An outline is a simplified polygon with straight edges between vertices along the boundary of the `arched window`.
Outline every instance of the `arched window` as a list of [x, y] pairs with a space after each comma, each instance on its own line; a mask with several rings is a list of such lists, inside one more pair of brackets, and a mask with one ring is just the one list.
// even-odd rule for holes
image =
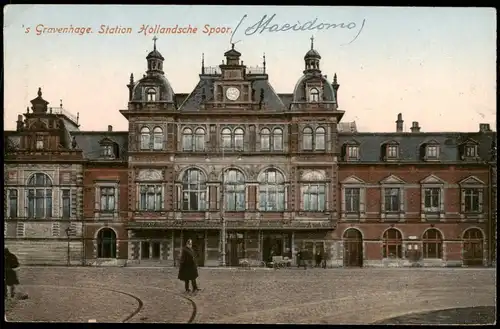
[[319, 90], [317, 88], [314, 88], [310, 89], [310, 102], [319, 102]]
[[325, 130], [323, 127], [319, 127], [316, 129], [315, 136], [315, 150], [325, 150]]
[[206, 208], [206, 195], [207, 191], [206, 182], [206, 178], [204, 174], [201, 170], [197, 169], [189, 169], [184, 173], [183, 180], [183, 199], [182, 210], [195, 211], [204, 211]]
[[308, 173], [302, 177], [301, 187], [302, 205], [302, 210], [308, 211], [320, 212], [325, 210], [326, 202], [326, 184], [324, 175], [316, 171]]
[[442, 235], [438, 230], [434, 229], [428, 229], [424, 234], [422, 239], [423, 241], [423, 258], [431, 258], [442, 259]]
[[112, 229], [108, 228], [102, 228], [98, 233], [97, 242], [98, 246], [97, 251], [98, 253], [97, 258], [116, 258], [116, 234]]
[[204, 151], [205, 149], [205, 130], [202, 128], [197, 128], [195, 132], [195, 136], [194, 147], [195, 151]]
[[402, 237], [400, 231], [392, 228], [385, 231], [383, 237], [383, 258], [395, 258], [399, 259], [402, 258]]
[[271, 142], [271, 133], [269, 129], [267, 128], [262, 128], [260, 132], [260, 146], [261, 150], [267, 151], [270, 150]]
[[259, 180], [259, 209], [262, 211], [285, 211], [285, 185], [284, 176], [280, 172], [275, 169], [268, 169], [260, 175]]
[[183, 151], [192, 151], [193, 149], [193, 133], [192, 129], [188, 128], [184, 128], [182, 134], [182, 145]]
[[232, 144], [231, 141], [232, 137], [231, 130], [228, 128], [224, 128], [221, 133], [222, 139], [222, 147], [227, 150], [230, 149], [231, 149]]
[[480, 265], [484, 265], [484, 254], [485, 256], [484, 247], [484, 238], [483, 234], [479, 229], [475, 228], [470, 228], [465, 231], [463, 238], [463, 249], [462, 254], [463, 260], [463, 264], [473, 266]]
[[141, 130], [141, 149], [143, 150], [150, 149], [150, 138], [151, 140], [150, 132], [149, 128], [145, 127], [144, 126]]
[[234, 132], [234, 146], [235, 150], [243, 150], [244, 146], [244, 133], [243, 129], [239, 128], [236, 128]]
[[309, 127], [307, 127], [303, 129], [303, 150], [312, 150], [313, 148], [313, 132], [311, 128]]
[[163, 149], [163, 141], [164, 139], [163, 132], [162, 128], [158, 127], [155, 127], [153, 131], [153, 149], [155, 150], [159, 150]]
[[283, 130], [279, 128], [275, 128], [273, 131], [273, 150], [275, 151], [279, 151], [283, 150]]
[[147, 91], [147, 101], [150, 102], [155, 102], [156, 100], [156, 90], [153, 88], [149, 88]]
[[229, 169], [224, 172], [224, 180], [222, 188], [224, 189], [224, 196], [225, 210], [230, 211], [245, 211], [245, 179], [243, 174], [241, 171], [234, 169]]
[[52, 217], [52, 184], [50, 178], [46, 174], [42, 173], [37, 173], [32, 175], [28, 182], [27, 186], [28, 204], [28, 218], [48, 218]]

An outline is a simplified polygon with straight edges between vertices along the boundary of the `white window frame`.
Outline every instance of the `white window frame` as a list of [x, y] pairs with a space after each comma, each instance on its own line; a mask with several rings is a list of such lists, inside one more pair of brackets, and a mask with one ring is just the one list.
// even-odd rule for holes
[[[120, 195], [119, 184], [121, 184], [117, 181], [108, 182], [104, 181], [99, 181], [95, 183], [95, 198], [94, 217], [97, 219], [108, 219], [112, 218], [114, 219], [118, 219], [119, 213], [119, 201]], [[111, 212], [101, 210], [101, 188], [113, 188], [115, 193], [115, 206], [114, 211], [109, 211]]]
[[[386, 184], [381, 184], [381, 215], [382, 219], [404, 219], [405, 205], [405, 193], [404, 184]], [[399, 189], [399, 210], [395, 211], [387, 211], [385, 201], [385, 194], [387, 189], [394, 189], [392, 188]]]
[[[348, 161], [355, 161], [359, 160], [359, 149], [360, 149], [358, 145], [351, 144], [347, 144], [346, 146], [345, 153], [345, 160]], [[355, 153], [355, 156], [351, 156], [352, 153]], [[352, 151], [354, 152], [351, 152]]]
[[[165, 207], [165, 191], [164, 184], [157, 182], [141, 182], [138, 184], [138, 188], [137, 192], [138, 196], [137, 204], [138, 208], [137, 207], [138, 211], [143, 212], [151, 212], [164, 211]], [[155, 189], [159, 188], [160, 190], [160, 202], [159, 207], [156, 207], [156, 200], [155, 203], [155, 208], [153, 209], [149, 209], [147, 208], [143, 209], [141, 202], [141, 191], [143, 187], [153, 186], [155, 191], [154, 195], [156, 199], [157, 194]]]
[[[300, 194], [301, 192], [300, 199], [301, 211], [306, 212], [323, 212], [327, 211], [328, 186], [327, 182], [323, 181], [312, 181], [308, 182], [300, 182]], [[312, 187], [317, 187], [318, 193], [312, 193], [308, 193], [308, 195], [312, 195], [317, 194], [318, 198], [316, 205], [316, 209], [306, 209], [306, 204], [305, 199], [306, 193], [306, 189]], [[322, 205], [319, 201], [319, 195], [323, 193], [324, 201]], [[319, 191], [322, 187], [324, 192], [319, 194]]]
[[[388, 143], [386, 146], [386, 152], [385, 156], [387, 160], [395, 160], [399, 159], [399, 145], [395, 143]], [[395, 151], [395, 156], [391, 156], [390, 153], [393, 153], [388, 150], [394, 149]]]
[[315, 87], [313, 87], [309, 89], [309, 101], [312, 103], [316, 103], [320, 102], [320, 92], [319, 88]]
[[[466, 158], [474, 158], [478, 156], [478, 146], [474, 144], [470, 143], [466, 143], [464, 147], [464, 155], [462, 155]], [[472, 155], [469, 155], [469, 150], [472, 150]]]
[[[484, 187], [472, 186], [463, 185], [461, 189], [461, 200], [462, 212], [465, 214], [481, 214], [483, 211], [483, 201]], [[466, 205], [467, 191], [470, 190], [477, 192], [478, 202], [478, 207], [477, 211], [467, 211], [466, 209]]]
[[36, 135], [36, 149], [39, 150], [43, 150], [45, 147], [44, 139], [43, 135]]
[[104, 144], [100, 146], [102, 150], [101, 152], [103, 157], [108, 158], [113, 158], [115, 157], [113, 145], [111, 144]]
[[[440, 149], [439, 145], [437, 144], [429, 144], [425, 146], [425, 160], [437, 160], [439, 159]], [[435, 153], [436, 154], [431, 154], [430, 150], [435, 150], [431, 153]]]
[[[354, 184], [351, 183], [347, 184], [341, 184], [341, 219], [346, 220], [357, 220], [364, 221], [366, 218], [366, 186], [361, 183]], [[359, 213], [347, 212], [346, 201], [346, 189], [351, 189], [349, 188], [355, 189], [359, 189]]]
[[[152, 131], [152, 136], [153, 150], [157, 151], [159, 150], [163, 150], [164, 146], [165, 138], [165, 136], [163, 128], [159, 126], [155, 126]], [[158, 138], [159, 140], [156, 139]]]

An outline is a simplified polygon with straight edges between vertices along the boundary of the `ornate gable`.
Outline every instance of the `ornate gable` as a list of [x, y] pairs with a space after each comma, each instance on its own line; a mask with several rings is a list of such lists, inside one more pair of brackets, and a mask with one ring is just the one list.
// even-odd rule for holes
[[107, 137], [105, 137], [99, 141], [99, 144], [102, 145], [106, 145], [115, 144], [115, 142], [111, 139]]
[[380, 183], [383, 184], [405, 184], [405, 181], [396, 176], [391, 174], [391, 175], [383, 179]]
[[466, 140], [459, 144], [462, 145], [479, 145], [479, 142], [471, 138], [467, 138]]
[[428, 176], [419, 182], [421, 183], [419, 184], [445, 184], [446, 182], [440, 178], [432, 174]]
[[486, 185], [485, 182], [482, 181], [478, 178], [474, 176], [470, 176], [466, 178], [459, 182], [460, 185], [482, 185], [482, 186]]
[[341, 181], [341, 184], [365, 184], [365, 182], [359, 178], [354, 175], [352, 175]]

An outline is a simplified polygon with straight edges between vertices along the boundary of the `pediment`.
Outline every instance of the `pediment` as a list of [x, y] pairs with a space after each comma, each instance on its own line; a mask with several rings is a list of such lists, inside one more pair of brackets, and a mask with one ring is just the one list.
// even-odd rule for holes
[[107, 137], [105, 137], [99, 141], [100, 146], [101, 145], [112, 144], [116, 143], [113, 140]]
[[445, 184], [445, 181], [440, 178], [436, 176], [431, 174], [432, 175], [427, 176], [427, 177], [420, 181], [420, 184]]
[[436, 140], [434, 139], [430, 139], [423, 142], [425, 143], [422, 144], [429, 145], [437, 145], [441, 144]]
[[302, 173], [301, 178], [302, 181], [322, 181], [326, 180], [326, 174], [324, 170], [307, 170]]
[[360, 144], [360, 142], [354, 139], [349, 139], [351, 140], [347, 140], [344, 144], [345, 145], [350, 145], [359, 146]]
[[138, 178], [139, 181], [158, 181], [163, 179], [163, 174], [161, 170], [153, 169], [145, 169], [139, 171]]
[[383, 142], [382, 145], [400, 145], [398, 144], [400, 143], [395, 140], [387, 140]]
[[365, 182], [361, 179], [353, 175], [350, 176], [346, 178], [342, 181], [341, 180], [341, 184], [365, 184]]
[[383, 184], [403, 184], [406, 182], [404, 181], [398, 177], [394, 175], [391, 175], [383, 179], [380, 183]]
[[479, 142], [471, 138], [467, 138], [465, 141], [460, 144], [461, 145], [479, 145]]
[[460, 185], [486, 185], [483, 181], [478, 178], [474, 176], [470, 176], [459, 182]]

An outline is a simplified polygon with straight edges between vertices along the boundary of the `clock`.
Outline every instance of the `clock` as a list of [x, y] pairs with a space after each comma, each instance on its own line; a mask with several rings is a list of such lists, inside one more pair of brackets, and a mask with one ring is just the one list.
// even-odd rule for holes
[[234, 87], [229, 87], [226, 91], [226, 96], [229, 100], [234, 101], [238, 99], [240, 95], [240, 90]]

